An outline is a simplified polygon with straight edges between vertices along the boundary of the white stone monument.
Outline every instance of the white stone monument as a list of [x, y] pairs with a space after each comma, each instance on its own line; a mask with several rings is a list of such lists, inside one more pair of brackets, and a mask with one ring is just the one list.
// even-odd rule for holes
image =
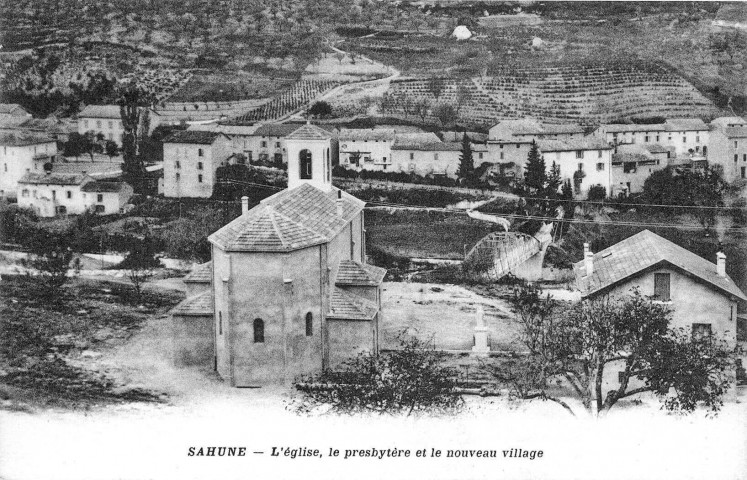
[[488, 329], [484, 320], [484, 310], [482, 306], [478, 306], [476, 310], [476, 323], [474, 337], [475, 344], [472, 348], [473, 353], [481, 355], [487, 355], [490, 351], [490, 346], [488, 340]]

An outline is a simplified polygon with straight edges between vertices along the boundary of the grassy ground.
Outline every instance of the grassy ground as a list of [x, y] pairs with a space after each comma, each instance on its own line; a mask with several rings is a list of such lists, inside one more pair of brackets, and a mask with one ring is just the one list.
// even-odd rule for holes
[[19, 276], [3, 276], [0, 294], [0, 365], [0, 393], [4, 406], [13, 408], [44, 407], [87, 407], [95, 405], [135, 401], [162, 401], [162, 396], [158, 392], [123, 386], [104, 374], [82, 368], [75, 363], [81, 359], [99, 357], [102, 352], [126, 341], [141, 328], [148, 319], [164, 313], [183, 298], [182, 293], [145, 291], [140, 299], [135, 298], [132, 288], [127, 285], [103, 282], [91, 282], [77, 279], [64, 286], [57, 301], [41, 294], [32, 280]]
[[483, 237], [496, 229], [497, 225], [472, 219], [463, 214], [431, 212], [397, 211], [392, 212], [370, 211], [366, 213], [367, 240], [369, 248], [376, 248], [397, 256], [454, 259], [463, 259], [465, 254]]

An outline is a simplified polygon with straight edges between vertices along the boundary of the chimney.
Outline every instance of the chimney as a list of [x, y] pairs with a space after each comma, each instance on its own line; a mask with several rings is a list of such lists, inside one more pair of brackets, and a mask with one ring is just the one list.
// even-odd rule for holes
[[721, 277], [726, 277], [726, 255], [721, 251], [720, 251], [716, 254], [717, 260], [717, 274]]
[[343, 216], [343, 205], [342, 194], [341, 190], [338, 190], [338, 194], [336, 202], [337, 210], [337, 215], [341, 217]]
[[585, 264], [586, 276], [588, 277], [592, 275], [594, 270], [593, 260], [594, 254], [590, 251], [590, 247], [589, 243], [584, 243], [584, 260]]
[[249, 199], [246, 195], [241, 197], [242, 209], [242, 215], [246, 215], [248, 213], [249, 209]]

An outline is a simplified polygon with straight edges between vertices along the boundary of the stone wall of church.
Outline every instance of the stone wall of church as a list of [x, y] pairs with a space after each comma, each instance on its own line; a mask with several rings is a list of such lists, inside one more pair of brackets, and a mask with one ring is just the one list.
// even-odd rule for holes
[[329, 357], [330, 369], [339, 369], [345, 361], [356, 356], [362, 352], [369, 352], [375, 350], [377, 341], [376, 330], [378, 320], [376, 317], [373, 321], [351, 320], [345, 320], [329, 319], [328, 322], [330, 353]]
[[214, 361], [214, 346], [213, 319], [212, 315], [172, 315], [172, 331], [174, 362], [177, 366], [212, 366]]

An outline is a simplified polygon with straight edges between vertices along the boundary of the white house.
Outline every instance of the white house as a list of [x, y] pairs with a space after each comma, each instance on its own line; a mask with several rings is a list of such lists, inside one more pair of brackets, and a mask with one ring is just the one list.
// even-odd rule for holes
[[83, 199], [88, 201], [88, 208], [101, 215], [106, 215], [120, 213], [132, 196], [134, 192], [133, 188], [128, 184], [121, 181], [103, 179], [85, 183], [81, 188]]
[[184, 197], [195, 197], [208, 198], [212, 196], [218, 167], [224, 165], [231, 154], [231, 139], [223, 133], [217, 132], [184, 130], [175, 132], [164, 140], [164, 196], [177, 198]]
[[616, 147], [617, 152], [612, 153], [611, 159], [612, 167], [611, 171], [612, 193], [613, 197], [621, 194], [625, 196], [632, 193], [640, 193], [647, 178], [654, 172], [666, 168], [674, 157], [674, 147], [665, 148], [657, 144], [624, 144]]
[[487, 161], [496, 164], [494, 169], [500, 176], [520, 176], [523, 172], [523, 167], [527, 160], [532, 142], [540, 140], [572, 140], [584, 138], [584, 130], [579, 124], [547, 124], [530, 119], [522, 120], [506, 120], [499, 123], [490, 128], [487, 141]]
[[724, 178], [729, 183], [741, 180], [747, 179], [747, 121], [740, 117], [722, 117], [711, 121], [712, 129], [710, 136], [710, 149], [708, 157], [709, 164], [716, 164], [722, 166]]
[[340, 155], [340, 163], [343, 167], [359, 170], [388, 171], [399, 171], [399, 167], [394, 166], [395, 146], [410, 145], [435, 144], [442, 142], [438, 136], [431, 132], [399, 132], [397, 128], [391, 129], [342, 129], [338, 132]]
[[632, 144], [659, 144], [666, 147], [674, 147], [676, 156], [688, 156], [695, 154], [705, 157], [708, 155], [709, 134], [709, 127], [699, 118], [674, 118], [658, 124], [601, 124], [593, 134], [611, 145]]
[[18, 203], [19, 207], [31, 208], [41, 217], [53, 217], [57, 215], [74, 214], [82, 214], [89, 208], [90, 204], [89, 198], [83, 193], [82, 189], [88, 182], [94, 182], [93, 178], [84, 173], [76, 174], [34, 173], [28, 171], [18, 182], [17, 191]]
[[461, 149], [461, 143], [436, 141], [438, 142], [396, 142], [392, 147], [392, 171], [413, 173], [424, 176], [429, 175], [444, 175], [456, 179], [460, 163]]
[[52, 138], [45, 135], [31, 134], [27, 132], [16, 131], [14, 132], [0, 133], [0, 198], [15, 196], [19, 179], [27, 172], [42, 171], [44, 163], [49, 162], [57, 153], [57, 142]]
[[[78, 115], [78, 133], [82, 135], [89, 131], [93, 131], [95, 134], [102, 133], [107, 140], [115, 141], [120, 146], [122, 143], [124, 132], [119, 105], [87, 105]], [[149, 108], [150, 131], [159, 124], [159, 114]]]
[[607, 197], [612, 193], [611, 172], [611, 161], [612, 147], [602, 140], [595, 137], [583, 137], [565, 140], [541, 140], [537, 141], [538, 148], [543, 156], [548, 172], [553, 163], [559, 166], [561, 177], [565, 179], [570, 179], [574, 189], [574, 198], [586, 198], [590, 187], [596, 185], [601, 185], [605, 190]]

